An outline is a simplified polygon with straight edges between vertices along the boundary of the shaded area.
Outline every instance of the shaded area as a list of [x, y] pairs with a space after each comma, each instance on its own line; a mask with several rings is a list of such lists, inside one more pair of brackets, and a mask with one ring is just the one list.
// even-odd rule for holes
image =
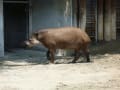
[[[46, 57], [46, 49], [34, 48], [30, 49], [23, 49], [13, 50], [10, 52], [6, 52], [6, 53], [5, 57], [1, 58], [0, 59], [0, 64], [1, 68], [5, 66], [10, 67], [20, 66], [33, 65], [41, 64], [45, 65], [49, 63], [49, 62]], [[114, 54], [120, 54], [120, 40], [116, 40], [118, 41], [104, 42], [92, 43], [90, 47], [91, 58], [92, 62], [94, 58], [95, 60], [95, 58], [98, 59], [103, 58], [109, 55]], [[73, 58], [73, 56], [61, 57], [56, 56], [56, 58], [55, 63], [58, 64], [67, 64], [71, 62]], [[84, 59], [83, 54], [78, 61], [77, 63], [84, 63], [86, 62], [82, 62], [85, 61], [85, 57]]]
[[109, 54], [120, 54], [120, 40], [115, 40], [117, 41], [104, 42], [100, 42], [92, 44], [91, 45], [90, 50], [92, 55], [103, 55], [108, 53]]

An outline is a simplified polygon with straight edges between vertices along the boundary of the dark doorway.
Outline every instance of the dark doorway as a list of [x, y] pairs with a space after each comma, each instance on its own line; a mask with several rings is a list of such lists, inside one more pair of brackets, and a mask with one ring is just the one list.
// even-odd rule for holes
[[5, 49], [11, 49], [20, 48], [23, 41], [27, 38], [29, 23], [29, 13], [27, 9], [28, 9], [28, 4], [24, 3], [4, 3], [4, 39], [5, 37], [4, 41], [5, 39], [4, 45], [5, 43]]

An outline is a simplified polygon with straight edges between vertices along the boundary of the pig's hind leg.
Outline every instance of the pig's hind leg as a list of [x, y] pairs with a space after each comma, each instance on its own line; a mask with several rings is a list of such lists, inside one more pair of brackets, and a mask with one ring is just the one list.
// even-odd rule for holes
[[91, 62], [90, 61], [89, 49], [87, 47], [83, 49], [83, 52], [86, 58], [87, 62]]
[[81, 50], [75, 50], [75, 55], [73, 60], [72, 63], [77, 63], [75, 62], [79, 59], [80, 55], [80, 52], [79, 51]]

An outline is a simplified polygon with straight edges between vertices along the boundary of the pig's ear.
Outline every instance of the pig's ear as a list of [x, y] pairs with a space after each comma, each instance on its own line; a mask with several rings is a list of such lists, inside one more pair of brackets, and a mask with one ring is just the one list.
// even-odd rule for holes
[[35, 32], [34, 34], [37, 39], [38, 37], [38, 32]]

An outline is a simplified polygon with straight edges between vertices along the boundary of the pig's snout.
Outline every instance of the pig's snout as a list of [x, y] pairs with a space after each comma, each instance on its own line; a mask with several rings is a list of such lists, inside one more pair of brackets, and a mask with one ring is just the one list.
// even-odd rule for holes
[[24, 44], [27, 46], [31, 45], [30, 44], [30, 42], [28, 41], [24, 41]]
[[32, 44], [28, 41], [24, 41], [25, 47], [32, 47]]
[[34, 46], [40, 43], [38, 40], [34, 39], [31, 39], [24, 41], [24, 45], [25, 47], [29, 47], [29, 48]]
[[30, 42], [29, 41], [25, 41], [22, 43], [22, 47], [25, 48], [31, 47]]

